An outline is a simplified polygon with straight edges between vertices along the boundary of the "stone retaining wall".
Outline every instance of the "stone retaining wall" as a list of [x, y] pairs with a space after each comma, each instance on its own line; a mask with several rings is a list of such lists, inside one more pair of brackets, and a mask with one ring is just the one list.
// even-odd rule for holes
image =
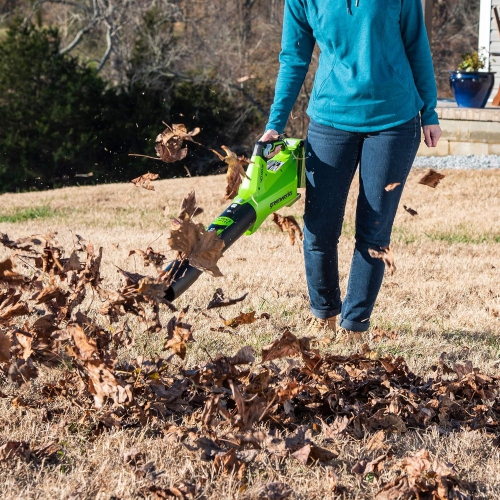
[[422, 143], [417, 154], [423, 156], [469, 155], [470, 154], [477, 155], [500, 154], [500, 108], [475, 109], [469, 108], [445, 107], [438, 107], [436, 110], [439, 117], [443, 135], [436, 148], [429, 148]]

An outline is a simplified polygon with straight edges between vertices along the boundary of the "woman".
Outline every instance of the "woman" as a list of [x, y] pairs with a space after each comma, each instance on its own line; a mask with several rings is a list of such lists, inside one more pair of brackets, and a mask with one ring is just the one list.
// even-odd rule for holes
[[[315, 42], [320, 47], [321, 55], [307, 112], [311, 119], [306, 142], [306, 202], [304, 220], [304, 249], [306, 272], [314, 330], [325, 328], [336, 331], [336, 317], [340, 314], [339, 325], [349, 332], [365, 332], [369, 327], [369, 319], [382, 282], [385, 265], [383, 260], [371, 256], [388, 249], [393, 222], [404, 185], [418, 149], [422, 125], [426, 146], [435, 148], [441, 134], [435, 109], [437, 98], [433, 67], [423, 16], [421, 0], [285, 0], [285, 6], [280, 67], [271, 113], [262, 140], [268, 140], [282, 132], [307, 72]], [[345, 299], [341, 301], [339, 284], [337, 249], [349, 187], [359, 163], [360, 190], [357, 202], [355, 247]], [[391, 183], [400, 183], [395, 189], [387, 192], [384, 188]]]

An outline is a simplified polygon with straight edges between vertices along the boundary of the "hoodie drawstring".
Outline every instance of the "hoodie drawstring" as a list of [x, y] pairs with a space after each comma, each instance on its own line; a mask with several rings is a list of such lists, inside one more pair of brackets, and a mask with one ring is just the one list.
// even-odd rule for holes
[[[347, 13], [350, 15], [352, 15], [351, 4], [351, 0], [346, 0]], [[359, 7], [359, 0], [356, 0], [355, 6], [358, 7]]]

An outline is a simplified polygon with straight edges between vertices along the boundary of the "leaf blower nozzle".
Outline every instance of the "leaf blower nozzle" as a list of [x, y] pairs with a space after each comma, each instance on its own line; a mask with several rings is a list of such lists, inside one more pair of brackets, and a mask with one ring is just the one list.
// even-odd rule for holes
[[[281, 137], [277, 140], [256, 143], [246, 174], [239, 189], [238, 194], [231, 204], [206, 230], [211, 231], [216, 231], [218, 236], [225, 243], [224, 251], [228, 248], [240, 237], [244, 234], [250, 235], [256, 231], [268, 216], [284, 207], [293, 205], [301, 196], [297, 191], [297, 187], [305, 187], [305, 164], [304, 141], [300, 139], [292, 139]], [[190, 265], [187, 260], [175, 260], [164, 270], [174, 277], [165, 295], [166, 300], [172, 301], [176, 299], [190, 287], [203, 272]]]
[[[209, 231], [217, 231], [218, 237], [224, 241], [224, 251], [229, 247], [255, 224], [257, 215], [252, 205], [248, 204], [241, 204], [233, 203], [206, 229]], [[165, 298], [170, 301], [175, 300], [191, 286], [202, 273], [202, 271], [190, 265], [187, 260], [182, 261], [176, 260], [168, 265], [165, 271], [170, 272], [174, 279], [165, 294]]]

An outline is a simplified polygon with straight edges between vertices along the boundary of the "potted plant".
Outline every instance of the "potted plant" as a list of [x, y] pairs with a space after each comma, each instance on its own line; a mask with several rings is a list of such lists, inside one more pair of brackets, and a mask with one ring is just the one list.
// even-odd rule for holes
[[494, 83], [494, 72], [485, 69], [487, 59], [484, 49], [479, 52], [474, 52], [463, 54], [462, 59], [456, 71], [450, 71], [450, 86], [458, 106], [459, 107], [480, 108], [484, 108], [492, 91]]

